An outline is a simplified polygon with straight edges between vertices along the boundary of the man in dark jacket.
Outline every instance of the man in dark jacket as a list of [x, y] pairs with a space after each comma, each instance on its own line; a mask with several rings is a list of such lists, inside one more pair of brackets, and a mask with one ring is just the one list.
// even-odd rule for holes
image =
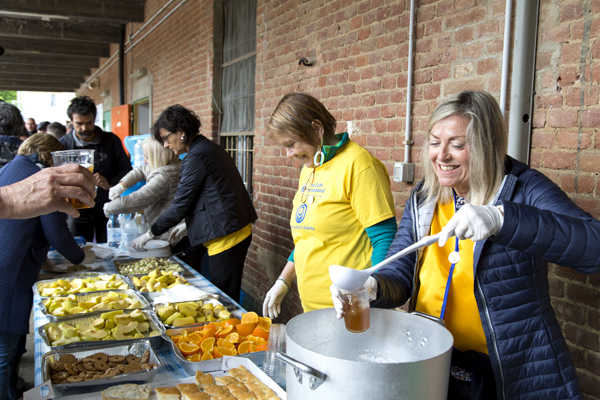
[[14, 158], [21, 143], [22, 142], [19, 136], [25, 135], [25, 128], [21, 114], [17, 107], [3, 101], [0, 101], [0, 167], [4, 166]]
[[106, 227], [107, 219], [104, 214], [103, 207], [108, 200], [108, 192], [109, 188], [119, 182], [122, 177], [131, 169], [130, 161], [124, 150], [121, 140], [113, 132], [105, 132], [94, 124], [96, 116], [96, 107], [92, 99], [86, 96], [73, 98], [67, 110], [67, 114], [73, 125], [73, 131], [59, 139], [66, 149], [94, 149], [94, 177], [98, 186], [95, 206], [93, 208], [80, 210], [80, 217], [74, 220], [75, 230], [75, 235], [82, 235], [88, 241], [106, 242]]

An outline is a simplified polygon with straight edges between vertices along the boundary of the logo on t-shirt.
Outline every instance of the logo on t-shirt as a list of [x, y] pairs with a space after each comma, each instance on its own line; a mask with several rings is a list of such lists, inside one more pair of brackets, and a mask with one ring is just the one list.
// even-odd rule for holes
[[296, 212], [295, 219], [297, 223], [301, 223], [305, 218], [307, 212], [307, 208], [308, 208], [306, 204], [303, 204], [299, 206]]

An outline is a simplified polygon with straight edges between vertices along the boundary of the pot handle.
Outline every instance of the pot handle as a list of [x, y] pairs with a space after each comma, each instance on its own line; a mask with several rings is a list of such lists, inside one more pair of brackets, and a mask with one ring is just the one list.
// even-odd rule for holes
[[302, 384], [302, 373], [310, 375], [309, 382], [309, 386], [312, 391], [316, 389], [327, 379], [327, 375], [285, 354], [286, 353], [276, 352], [275, 356], [291, 366], [297, 379], [299, 384]]
[[416, 311], [413, 311], [409, 313], [411, 314], [428, 319], [445, 327], [445, 321], [437, 317], [424, 313]]

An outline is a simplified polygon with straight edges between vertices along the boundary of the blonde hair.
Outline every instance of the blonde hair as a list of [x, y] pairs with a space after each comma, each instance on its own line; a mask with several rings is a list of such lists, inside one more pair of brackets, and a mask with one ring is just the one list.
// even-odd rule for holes
[[[269, 119], [268, 128], [271, 134], [280, 135], [290, 135], [299, 140], [317, 147], [323, 144], [322, 141], [326, 142], [335, 135], [336, 120], [321, 102], [314, 97], [304, 93], [289, 93], [282, 98], [272, 113]], [[323, 138], [320, 138], [318, 133], [313, 125], [313, 121], [319, 123], [323, 128]]]
[[149, 137], [142, 142], [142, 147], [144, 155], [144, 158], [151, 170], [177, 162], [180, 162], [176, 154], [170, 150], [163, 147], [158, 141], [151, 137]]
[[436, 108], [429, 120], [429, 128], [426, 143], [423, 149], [424, 184], [421, 190], [431, 200], [446, 202], [452, 200], [452, 189], [440, 185], [428, 155], [429, 148], [427, 144], [430, 138], [431, 130], [435, 124], [444, 119], [457, 114], [470, 120], [466, 130], [466, 140], [470, 150], [469, 171], [469, 197], [472, 204], [487, 204], [491, 202], [502, 182], [504, 175], [504, 164], [507, 148], [507, 137], [504, 119], [496, 101], [489, 93], [482, 91], [464, 91], [451, 97]]
[[17, 153], [19, 155], [28, 155], [37, 154], [40, 162], [46, 166], [53, 166], [53, 161], [51, 152], [56, 151], [64, 150], [64, 146], [53, 135], [45, 133], [35, 133], [24, 141], [19, 147]]

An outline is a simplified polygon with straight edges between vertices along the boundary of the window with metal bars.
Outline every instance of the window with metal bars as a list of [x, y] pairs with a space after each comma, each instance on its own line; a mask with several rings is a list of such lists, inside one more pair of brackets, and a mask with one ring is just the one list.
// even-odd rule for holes
[[246, 187], [251, 193], [252, 183], [253, 157], [253, 135], [237, 135], [227, 136], [221, 135], [221, 143], [235, 162], [242, 177]]
[[255, 107], [255, 75], [256, 53], [256, 0], [225, 0], [221, 3], [222, 21], [222, 46], [216, 46], [220, 47], [220, 68], [218, 72], [220, 76], [220, 98], [221, 110], [219, 134], [221, 143], [236, 163], [248, 191], [252, 194], [253, 146]]

